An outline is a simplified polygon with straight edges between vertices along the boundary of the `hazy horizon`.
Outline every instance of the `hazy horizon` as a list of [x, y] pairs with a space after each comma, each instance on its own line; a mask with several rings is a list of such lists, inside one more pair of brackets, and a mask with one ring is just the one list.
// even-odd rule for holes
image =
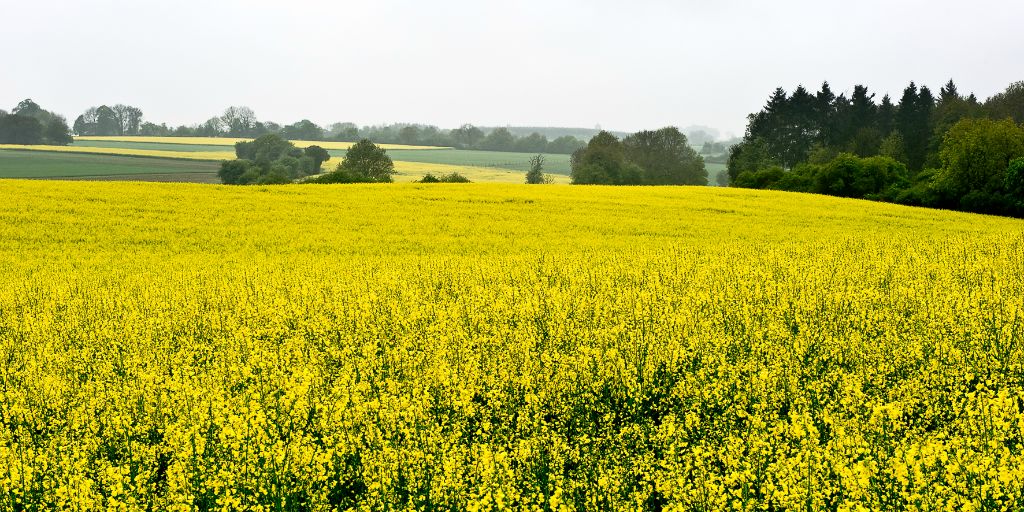
[[141, 107], [148, 121], [173, 125], [201, 123], [232, 105], [250, 106], [261, 120], [289, 123], [306, 118], [323, 125], [347, 120], [362, 125], [410, 122], [451, 128], [467, 122], [481, 126], [594, 127], [625, 131], [666, 126], [705, 125], [728, 135], [742, 135], [748, 113], [758, 110], [775, 87], [816, 89], [826, 79], [836, 92], [851, 91], [854, 84], [864, 83], [880, 98], [885, 92], [897, 98], [910, 80], [936, 89], [952, 77], [963, 93], [974, 92], [982, 100], [1022, 77], [1019, 62], [1024, 46], [1015, 26], [1024, 16], [1024, 4], [1008, 5], [988, 0], [971, 3], [911, 1], [894, 6], [878, 1], [824, 5], [806, 1], [701, 3], [643, 0], [627, 6], [606, 0], [551, 3], [524, 1], [496, 5], [461, 1], [427, 4], [406, 1], [318, 3], [309, 1], [292, 2], [287, 9], [265, 1], [181, 2], [155, 5], [107, 0], [48, 5], [2, 0], [0, 6], [8, 17], [0, 42], [8, 51], [0, 86], [0, 108], [7, 110], [26, 97], [70, 120], [92, 105], [122, 103]]

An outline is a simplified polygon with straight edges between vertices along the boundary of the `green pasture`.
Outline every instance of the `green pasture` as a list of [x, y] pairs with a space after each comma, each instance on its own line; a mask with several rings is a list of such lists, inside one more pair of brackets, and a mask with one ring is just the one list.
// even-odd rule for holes
[[137, 175], [170, 175], [174, 174], [209, 175], [216, 179], [215, 174], [219, 168], [219, 163], [212, 162], [154, 158], [63, 153], [55, 153], [34, 151], [0, 150], [0, 178], [49, 178], [98, 177]]

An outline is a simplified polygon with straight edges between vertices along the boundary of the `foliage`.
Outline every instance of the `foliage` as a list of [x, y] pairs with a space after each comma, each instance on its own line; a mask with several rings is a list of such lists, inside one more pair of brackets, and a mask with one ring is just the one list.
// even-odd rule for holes
[[72, 139], [65, 118], [44, 109], [30, 99], [25, 99], [13, 108], [10, 114], [3, 112], [0, 116], [0, 144], [65, 146], [71, 143]]
[[1008, 195], [1013, 201], [1019, 211], [1024, 212], [1024, 158], [1017, 158], [1010, 162], [1006, 172], [1005, 181], [1005, 185]]
[[805, 195], [689, 187], [659, 189], [495, 186], [459, 188], [353, 186], [343, 194], [326, 187], [217, 187], [32, 181], [6, 181], [0, 191], [0, 352], [0, 494], [12, 510], [909, 510], [1019, 510], [1024, 507], [1024, 413], [1019, 396], [1024, 395], [1024, 241], [1020, 221]]
[[611, 133], [603, 131], [597, 135], [583, 148], [576, 151], [571, 158], [571, 175], [573, 184], [642, 185], [707, 185], [707, 172], [703, 160], [687, 142], [686, 136], [672, 126], [655, 131], [642, 131], [631, 135], [621, 141]]
[[317, 145], [312, 145], [305, 148], [303, 151], [303, 155], [312, 159], [314, 168], [316, 168], [318, 173], [323, 163], [330, 160], [331, 156], [327, 150]]
[[941, 178], [944, 185], [948, 186], [954, 195], [963, 196], [973, 191], [996, 193], [1002, 191], [1005, 185], [1005, 172], [1011, 160], [1024, 156], [1024, 128], [1017, 125], [1011, 120], [994, 121], [987, 119], [965, 119], [954, 125], [945, 135], [940, 152], [943, 172]]
[[636, 185], [642, 182], [642, 170], [636, 165], [626, 160], [625, 149], [617, 137], [606, 131], [602, 131], [590, 140], [586, 147], [580, 149], [572, 155], [571, 166], [571, 178], [573, 184], [624, 185]]
[[543, 155], [539, 154], [530, 158], [530, 170], [526, 173], [525, 182], [528, 184], [544, 184], [548, 181], [544, 174], [544, 164], [545, 160]]
[[[910, 83], [896, 105], [886, 95], [877, 106], [865, 87], [856, 85], [850, 99], [832, 94], [826, 82], [815, 96], [814, 108], [808, 105], [808, 94], [800, 87], [791, 95], [778, 88], [761, 111], [751, 115], [744, 141], [732, 148], [728, 165], [731, 181], [735, 186], [807, 191], [843, 196], [896, 201], [902, 203], [1004, 215], [1024, 215], [1006, 181], [1006, 168], [1012, 159], [1024, 156], [1024, 129], [1015, 123], [1018, 103], [1024, 96], [1024, 87], [1019, 82], [982, 104], [972, 95], [962, 96], [952, 79], [941, 88], [937, 99], [929, 88]], [[854, 160], [876, 155], [889, 161]], [[906, 173], [894, 165], [896, 161], [906, 166]], [[783, 164], [784, 175], [774, 166]]]
[[236, 185], [275, 184], [291, 183], [297, 179], [320, 173], [320, 157], [330, 158], [325, 149], [313, 145], [304, 150], [296, 148], [292, 143], [274, 134], [267, 134], [250, 141], [239, 141], [235, 143], [236, 160], [224, 161], [218, 174], [223, 183]]
[[857, 198], [890, 199], [908, 184], [909, 173], [905, 165], [887, 157], [878, 157], [862, 158], [850, 153], [842, 153], [827, 163], [821, 164], [801, 164], [789, 172], [779, 166], [741, 173], [733, 183], [736, 187], [747, 188], [771, 189], [815, 193], [835, 196]]
[[322, 183], [357, 183], [368, 182], [372, 183], [393, 182], [392, 176], [396, 173], [393, 161], [387, 155], [385, 149], [379, 147], [367, 139], [363, 139], [349, 148], [344, 159], [332, 173], [328, 173], [309, 182]]
[[471, 181], [464, 176], [456, 172], [436, 176], [431, 173], [425, 175], [416, 183], [470, 183]]
[[653, 131], [641, 131], [627, 137], [622, 141], [627, 160], [643, 169], [643, 184], [652, 185], [708, 185], [708, 176], [702, 157], [688, 144], [687, 137], [674, 127], [668, 127]]
[[991, 97], [985, 103], [984, 108], [987, 115], [994, 119], [1000, 120], [1008, 118], [1012, 119], [1019, 124], [1024, 124], [1024, 81], [1017, 81], [1008, 86], [1006, 90]]

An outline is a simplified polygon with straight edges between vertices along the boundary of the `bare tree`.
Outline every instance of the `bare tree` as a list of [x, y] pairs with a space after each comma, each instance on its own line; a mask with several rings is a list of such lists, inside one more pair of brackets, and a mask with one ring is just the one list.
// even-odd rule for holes
[[248, 107], [242, 106], [231, 106], [226, 109], [220, 118], [229, 135], [238, 136], [246, 136], [251, 135], [257, 123], [257, 119], [253, 110]]
[[137, 135], [139, 131], [142, 120], [143, 114], [141, 110], [135, 107], [121, 104], [115, 104], [111, 109], [117, 122], [119, 131], [118, 135]]

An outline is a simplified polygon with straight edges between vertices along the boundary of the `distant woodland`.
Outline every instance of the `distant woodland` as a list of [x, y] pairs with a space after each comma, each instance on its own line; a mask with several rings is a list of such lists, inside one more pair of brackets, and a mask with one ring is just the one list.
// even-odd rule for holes
[[910, 82], [896, 102], [886, 94], [880, 99], [865, 86], [857, 84], [849, 96], [834, 93], [826, 81], [815, 94], [800, 86], [790, 93], [778, 87], [760, 112], [751, 114], [743, 141], [731, 148], [728, 163], [728, 176], [731, 186], [809, 192], [993, 214], [1024, 216], [1024, 91], [1024, 82], [1013, 83], [1004, 91], [982, 102], [973, 94], [963, 94], [951, 80], [934, 93], [930, 88]]

